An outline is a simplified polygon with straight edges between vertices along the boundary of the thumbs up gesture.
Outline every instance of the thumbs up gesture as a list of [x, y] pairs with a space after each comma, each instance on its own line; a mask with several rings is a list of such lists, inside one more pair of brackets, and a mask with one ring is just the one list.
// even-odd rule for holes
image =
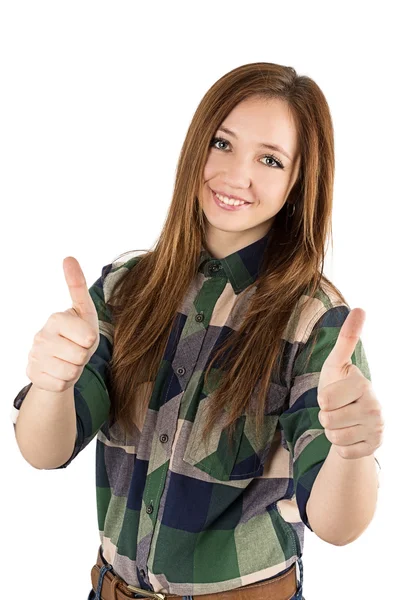
[[[72, 308], [66, 310], [65, 312], [78, 316], [84, 323], [88, 324], [89, 327], [80, 326], [81, 330], [92, 336], [98, 341], [99, 330], [97, 310], [87, 287], [85, 277], [81, 268], [77, 260], [73, 257], [68, 257], [64, 259], [63, 266], [66, 281], [72, 302]], [[92, 331], [88, 328], [91, 327]]]
[[98, 347], [100, 339], [98, 317], [97, 311], [86, 284], [86, 280], [79, 264], [74, 257], [66, 257], [63, 263], [64, 274], [72, 302], [72, 307], [63, 312], [56, 312], [51, 315], [44, 326], [34, 337], [34, 342], [29, 354], [29, 360], [26, 373], [29, 378], [37, 388], [53, 392], [62, 392], [76, 383], [80, 376], [85, 366]]
[[357, 366], [352, 364], [351, 358], [361, 335], [365, 318], [365, 311], [360, 308], [354, 308], [348, 315], [341, 328], [335, 345], [322, 366], [318, 387], [318, 403], [321, 409], [318, 416], [320, 422], [325, 429], [325, 435], [332, 444], [339, 455], [345, 459], [354, 459], [372, 455], [382, 443], [384, 424], [381, 412], [381, 407], [372, 388], [371, 382], [366, 378]]

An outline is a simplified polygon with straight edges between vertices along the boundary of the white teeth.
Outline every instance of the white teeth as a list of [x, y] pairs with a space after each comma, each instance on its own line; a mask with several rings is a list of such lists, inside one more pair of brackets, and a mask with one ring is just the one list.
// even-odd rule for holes
[[246, 202], [237, 200], [230, 199], [217, 193], [215, 193], [216, 197], [220, 199], [223, 203], [233, 206], [239, 206], [237, 205], [247, 204]]

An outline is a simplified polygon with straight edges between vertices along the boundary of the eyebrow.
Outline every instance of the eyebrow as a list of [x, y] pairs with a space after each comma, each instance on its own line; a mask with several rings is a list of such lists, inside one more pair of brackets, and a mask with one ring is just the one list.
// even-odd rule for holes
[[[266, 143], [259, 143], [258, 146], [261, 147], [266, 148], [277, 151], [283, 154], [290, 160], [292, 160], [288, 153], [280, 146], [278, 145]], [[235, 138], [237, 138], [236, 134], [234, 132], [227, 128], [223, 126], [222, 126], [218, 128], [218, 131], [221, 131]]]

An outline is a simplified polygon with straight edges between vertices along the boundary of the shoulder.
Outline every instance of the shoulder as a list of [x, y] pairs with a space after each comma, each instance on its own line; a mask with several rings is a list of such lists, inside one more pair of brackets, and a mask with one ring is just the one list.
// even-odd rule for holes
[[294, 327], [291, 328], [294, 343], [305, 344], [314, 331], [322, 327], [341, 327], [351, 310], [350, 305], [340, 297], [337, 289], [323, 279], [320, 285], [311, 299], [308, 292], [300, 296], [297, 307], [293, 313], [294, 321]]
[[144, 251], [137, 250], [135, 251], [129, 251], [115, 257], [112, 262], [106, 265], [102, 268], [101, 281], [105, 301], [108, 301], [117, 282], [133, 269], [135, 265], [139, 262], [140, 258], [144, 255]]

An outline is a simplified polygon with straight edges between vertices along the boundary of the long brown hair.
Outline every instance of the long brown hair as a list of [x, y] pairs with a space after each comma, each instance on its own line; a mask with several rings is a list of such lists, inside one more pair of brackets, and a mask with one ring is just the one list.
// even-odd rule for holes
[[151, 388], [147, 386], [147, 395], [138, 407], [133, 405], [138, 384], [155, 381], [161, 359], [179, 306], [197, 270], [200, 252], [205, 240], [205, 222], [201, 204], [202, 200], [203, 174], [211, 140], [221, 123], [238, 103], [252, 96], [267, 99], [277, 98], [287, 102], [296, 125], [301, 162], [299, 175], [288, 197], [294, 200], [295, 212], [287, 227], [287, 201], [275, 217], [266, 251], [265, 276], [260, 272], [257, 280], [239, 295], [234, 310], [243, 294], [256, 287], [248, 310], [238, 331], [233, 331], [211, 361], [205, 375], [205, 387], [212, 364], [227, 353], [227, 364], [219, 388], [214, 392], [208, 411], [203, 441], [225, 410], [229, 413], [226, 425], [230, 442], [238, 419], [247, 408], [258, 381], [256, 409], [256, 436], [263, 425], [266, 396], [275, 368], [279, 378], [280, 359], [285, 343], [298, 316], [299, 299], [303, 293], [311, 300], [324, 281], [340, 300], [348, 306], [341, 293], [323, 274], [326, 243], [330, 234], [333, 245], [331, 224], [334, 170], [334, 144], [332, 120], [326, 99], [317, 84], [308, 76], [298, 76], [293, 68], [271, 63], [258, 62], [240, 66], [221, 77], [206, 93], [193, 116], [178, 161], [173, 196], [164, 226], [155, 247], [141, 255], [131, 270], [116, 282], [110, 304], [115, 326], [113, 352], [110, 366], [111, 388], [111, 421], [117, 421], [123, 432], [132, 432], [132, 410], [142, 423], [147, 410]]

